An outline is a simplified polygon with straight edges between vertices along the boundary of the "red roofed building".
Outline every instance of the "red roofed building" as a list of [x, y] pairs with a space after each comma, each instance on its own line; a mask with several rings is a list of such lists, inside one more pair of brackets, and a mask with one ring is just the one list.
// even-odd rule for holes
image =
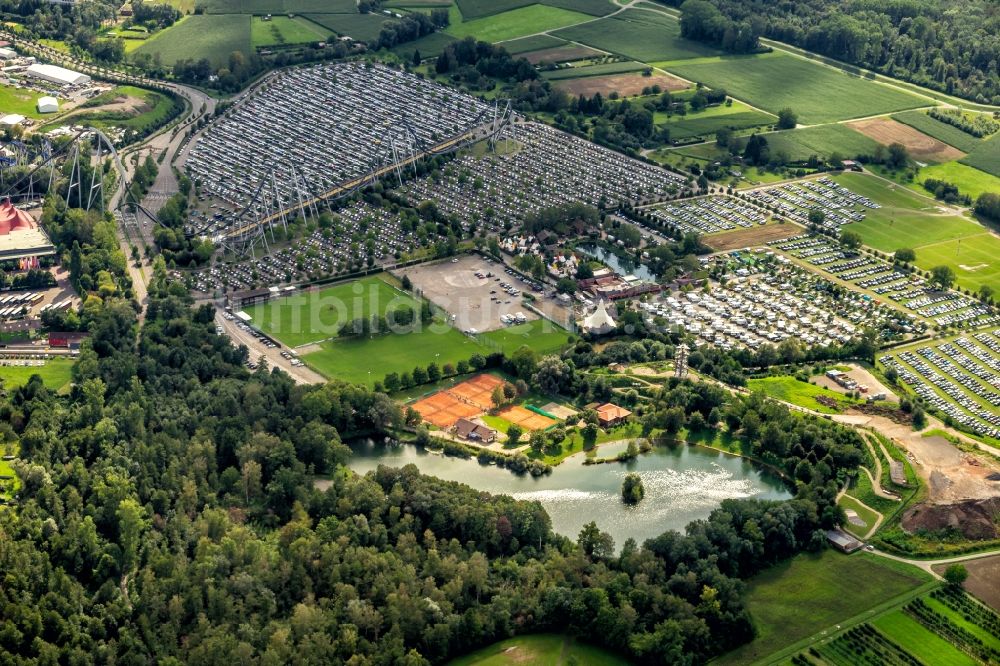
[[605, 428], [618, 425], [626, 420], [632, 413], [631, 411], [611, 403], [606, 403], [595, 408], [600, 425]]
[[38, 257], [54, 255], [56, 250], [45, 233], [31, 215], [13, 205], [8, 198], [0, 202], [0, 261], [6, 260], [17, 261], [21, 271], [39, 267]]
[[37, 229], [37, 224], [33, 218], [27, 213], [15, 207], [8, 198], [3, 201], [0, 205], [0, 235], [8, 235], [12, 231]]

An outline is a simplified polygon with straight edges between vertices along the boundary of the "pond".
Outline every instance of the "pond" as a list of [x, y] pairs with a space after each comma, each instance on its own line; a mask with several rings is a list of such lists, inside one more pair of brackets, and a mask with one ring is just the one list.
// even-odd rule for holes
[[[567, 459], [547, 476], [516, 475], [508, 470], [468, 460], [443, 456], [411, 445], [389, 446], [368, 442], [354, 444], [350, 467], [362, 475], [382, 464], [398, 467], [413, 463], [425, 474], [447, 480], [460, 482], [488, 492], [508, 494], [518, 499], [539, 501], [549, 513], [555, 531], [575, 540], [584, 524], [594, 519], [602, 530], [613, 535], [617, 549], [631, 536], [639, 543], [671, 529], [681, 531], [690, 521], [707, 517], [726, 498], [788, 499], [792, 496], [777, 475], [744, 459], [701, 447], [681, 445], [673, 447], [660, 446], [630, 462], [593, 465], [583, 465], [584, 456], [576, 455]], [[619, 497], [624, 475], [635, 471], [641, 478], [646, 491], [644, 500], [635, 506], [626, 506]], [[622, 443], [601, 446], [598, 456], [613, 457], [627, 446]]]
[[601, 246], [590, 243], [576, 245], [576, 249], [597, 259], [608, 266], [617, 273], [621, 275], [633, 275], [641, 279], [654, 282], [657, 278], [649, 271], [647, 267], [627, 257], [620, 256], [607, 250]]

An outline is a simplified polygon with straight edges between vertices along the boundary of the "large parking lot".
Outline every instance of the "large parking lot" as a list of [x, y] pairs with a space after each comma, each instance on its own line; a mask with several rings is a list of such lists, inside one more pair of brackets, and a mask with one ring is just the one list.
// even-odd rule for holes
[[540, 297], [537, 284], [523, 279], [501, 264], [473, 254], [456, 259], [414, 266], [396, 271], [398, 277], [408, 276], [416, 290], [431, 301], [454, 316], [453, 324], [460, 330], [468, 332], [482, 332], [537, 319], [538, 315], [525, 308], [522, 302], [524, 293], [533, 293]]

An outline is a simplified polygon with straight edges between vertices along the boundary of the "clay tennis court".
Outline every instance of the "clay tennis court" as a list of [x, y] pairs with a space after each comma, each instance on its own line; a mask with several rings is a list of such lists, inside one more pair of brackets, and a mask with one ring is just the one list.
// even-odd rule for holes
[[515, 423], [526, 430], [541, 430], [556, 424], [557, 421], [541, 415], [520, 406], [510, 406], [498, 412], [498, 416], [512, 423]]
[[415, 402], [412, 406], [425, 421], [443, 429], [450, 429], [458, 419], [474, 417], [492, 409], [492, 391], [504, 383], [502, 379], [484, 374], [473, 377], [450, 388], [438, 392]]

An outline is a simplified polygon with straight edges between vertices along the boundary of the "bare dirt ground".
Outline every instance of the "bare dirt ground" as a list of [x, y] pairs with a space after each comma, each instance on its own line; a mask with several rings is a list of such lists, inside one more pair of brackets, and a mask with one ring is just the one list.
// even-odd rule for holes
[[718, 252], [729, 251], [762, 245], [772, 241], [790, 237], [802, 233], [803, 227], [790, 223], [782, 224], [769, 224], [747, 229], [723, 232], [718, 234], [702, 237], [702, 242]]
[[599, 92], [604, 96], [616, 91], [620, 96], [631, 96], [640, 94], [644, 88], [659, 85], [662, 90], [669, 91], [683, 90], [691, 85], [678, 78], [662, 74], [655, 74], [651, 76], [644, 76], [640, 73], [625, 73], [612, 75], [584, 77], [554, 81], [554, 86], [575, 96], [583, 95], [590, 97]]
[[[833, 417], [840, 422], [873, 427], [905, 450], [914, 464], [914, 468], [929, 487], [928, 502], [935, 504], [947, 504], [968, 500], [988, 499], [1000, 496], [1000, 482], [989, 480], [990, 475], [1000, 472], [1000, 465], [988, 457], [969, 454], [960, 450], [943, 437], [923, 437], [909, 426], [897, 424], [885, 417], [853, 414]], [[933, 428], [943, 427], [934, 423]]]
[[[966, 590], [994, 609], [1000, 612], [1000, 555], [962, 562], [970, 575], [964, 584]], [[937, 573], [942, 574], [948, 565], [944, 564], [933, 567]]]
[[71, 120], [74, 116], [94, 113], [114, 112], [117, 113], [127, 113], [133, 115], [137, 115], [150, 109], [149, 104], [143, 100], [134, 96], [124, 95], [120, 95], [112, 102], [98, 106], [92, 107], [82, 107], [78, 106], [70, 113], [63, 117], [64, 120]]
[[[395, 271], [397, 277], [408, 276], [416, 288], [431, 301], [456, 317], [453, 323], [461, 330], [475, 329], [480, 332], [502, 328], [501, 315], [506, 314], [523, 313], [528, 321], [539, 318], [522, 305], [522, 299], [518, 296], [510, 296], [500, 288], [500, 281], [510, 284], [523, 292], [531, 290], [517, 277], [506, 274], [504, 264], [490, 263], [478, 255], [466, 255], [454, 263], [450, 260], [419, 265]], [[492, 272], [494, 277], [479, 278], [475, 275], [477, 271], [485, 275]]]
[[905, 146], [910, 155], [920, 161], [943, 162], [962, 158], [965, 154], [957, 149], [927, 135], [914, 128], [889, 118], [875, 118], [849, 123], [848, 126], [884, 145], [899, 143]]
[[[898, 397], [887, 387], [865, 368], [856, 364], [847, 364], [851, 369], [845, 373], [860, 385], [868, 387], [868, 395], [880, 393], [885, 393], [888, 401], [898, 401]], [[835, 381], [823, 375], [818, 375], [811, 378], [814, 383], [825, 388], [841, 393], [846, 394], [848, 391]]]
[[519, 56], [528, 60], [532, 65], [536, 65], [541, 62], [554, 63], [566, 62], [604, 55], [602, 52], [583, 46], [561, 46], [526, 53]]

